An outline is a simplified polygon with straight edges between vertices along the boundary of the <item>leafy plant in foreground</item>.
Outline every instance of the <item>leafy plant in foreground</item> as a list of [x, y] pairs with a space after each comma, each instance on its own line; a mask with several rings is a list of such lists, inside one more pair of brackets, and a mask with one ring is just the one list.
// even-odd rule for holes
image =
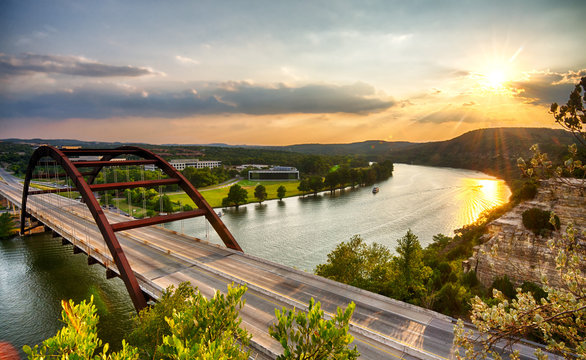
[[269, 328], [269, 334], [281, 344], [284, 350], [283, 354], [276, 358], [280, 360], [287, 360], [291, 359], [304, 360], [331, 359], [357, 359], [359, 354], [355, 346], [353, 350], [348, 347], [354, 338], [348, 333], [350, 320], [356, 305], [352, 301], [345, 310], [338, 307], [336, 315], [330, 320], [326, 320], [320, 303], [311, 298], [307, 313], [284, 309], [275, 311], [278, 322]]
[[38, 359], [40, 360], [53, 357], [75, 360], [79, 359], [126, 360], [135, 360], [139, 358], [138, 349], [128, 345], [123, 339], [122, 346], [122, 350], [117, 353], [112, 353], [108, 354], [109, 346], [108, 342], [104, 345], [101, 353], [95, 354], [97, 350], [102, 345], [102, 341], [98, 338], [97, 333], [98, 315], [96, 314], [97, 310], [93, 303], [93, 295], [89, 302], [83, 301], [79, 304], [75, 305], [72, 300], [66, 301], [62, 299], [62, 319], [66, 326], [59, 330], [55, 336], [43, 341], [42, 346], [37, 345], [33, 348], [27, 345], [23, 347], [24, 352], [28, 355], [28, 359]]

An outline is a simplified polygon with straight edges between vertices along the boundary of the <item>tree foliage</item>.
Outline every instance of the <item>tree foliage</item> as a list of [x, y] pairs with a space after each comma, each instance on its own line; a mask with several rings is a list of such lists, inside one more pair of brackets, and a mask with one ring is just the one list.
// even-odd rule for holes
[[538, 208], [531, 208], [526, 210], [522, 214], [522, 220], [524, 227], [532, 231], [536, 235], [546, 235], [552, 231], [556, 230], [560, 228], [560, 219], [554, 214], [550, 211], [543, 210]]
[[404, 237], [398, 240], [398, 244], [396, 248], [397, 256], [393, 256], [388, 248], [382, 245], [375, 243], [368, 245], [358, 236], [352, 237], [349, 242], [343, 242], [337, 245], [335, 249], [327, 255], [328, 259], [326, 263], [317, 265], [315, 269], [316, 274], [322, 276], [357, 287], [419, 305], [426, 294], [426, 285], [432, 273], [431, 269], [424, 264], [422, 250], [418, 238], [409, 230]]
[[248, 196], [248, 192], [239, 185], [235, 184], [230, 187], [229, 192], [227, 197], [222, 200], [222, 206], [226, 207], [233, 206], [237, 208], [242, 204], [246, 203]]
[[102, 341], [98, 338], [97, 331], [98, 317], [96, 308], [93, 304], [93, 295], [89, 302], [83, 301], [79, 305], [74, 304], [72, 300], [68, 302], [64, 300], [61, 301], [62, 311], [62, 321], [66, 324], [55, 336], [43, 341], [42, 346], [37, 345], [32, 348], [26, 344], [23, 348], [23, 350], [31, 360], [36, 359], [41, 360], [49, 358], [56, 358], [76, 360], [78, 359], [125, 360], [135, 360], [139, 359], [138, 349], [128, 345], [123, 339], [122, 346], [122, 350], [117, 353], [108, 353], [109, 347], [108, 343], [104, 344], [101, 353], [95, 354], [102, 345]]
[[182, 312], [186, 310], [188, 306], [187, 300], [196, 296], [195, 290], [187, 281], [178, 285], [177, 290], [172, 286], [162, 292], [160, 301], [148, 308], [143, 309], [135, 318], [133, 331], [129, 334], [128, 339], [129, 343], [140, 349], [141, 358], [159, 358], [160, 355], [156, 349], [161, 345], [163, 337], [171, 334], [171, 329], [165, 318], [171, 318], [174, 312]]
[[278, 356], [277, 360], [287, 360], [294, 359], [301, 360], [342, 359], [357, 359], [359, 354], [355, 347], [351, 350], [349, 346], [354, 338], [348, 333], [350, 320], [355, 307], [355, 303], [351, 302], [345, 310], [338, 307], [336, 314], [331, 320], [326, 320], [320, 303], [311, 298], [307, 312], [283, 309], [274, 311], [278, 322], [269, 328], [269, 334], [281, 344], [284, 350], [282, 355]]
[[281, 185], [280, 185], [277, 190], [277, 197], [281, 200], [285, 197], [286, 193], [286, 189], [285, 186]]
[[266, 189], [264, 185], [263, 185], [260, 184], [255, 187], [254, 194], [255, 197], [259, 202], [260, 205], [267, 197], [267, 193]]
[[301, 180], [298, 186], [298, 190], [302, 192], [304, 194], [308, 193], [311, 189], [309, 183], [309, 179], [306, 178]]
[[394, 283], [393, 292], [393, 297], [402, 300], [419, 299], [425, 294], [425, 285], [432, 272], [430, 268], [424, 265], [422, 257], [422, 249], [418, 239], [409, 229], [404, 237], [398, 240], [398, 245], [396, 249], [398, 255], [394, 260], [393, 264], [397, 275]]
[[[51, 358], [78, 360], [84, 359], [105, 360], [170, 359], [235, 359], [245, 360], [250, 358], [249, 346], [251, 335], [241, 327], [239, 312], [245, 303], [244, 297], [247, 287], [229, 285], [225, 295], [217, 291], [211, 300], [205, 297], [188, 283], [181, 283], [176, 290], [172, 286], [164, 291], [158, 303], [141, 311], [135, 319], [135, 328], [129, 336], [129, 344], [122, 340], [122, 350], [117, 353], [108, 353], [109, 345], [105, 344], [99, 353], [102, 343], [97, 334], [98, 315], [92, 297], [88, 304], [84, 301], [77, 305], [70, 301], [62, 301], [62, 318], [65, 325], [55, 336], [44, 341], [41, 347], [24, 346], [23, 348], [29, 359], [41, 360]], [[308, 313], [275, 309], [278, 322], [269, 328], [269, 333], [283, 345], [285, 352], [279, 359], [356, 359], [359, 355], [357, 351], [347, 347], [354, 340], [348, 333], [350, 319], [355, 306], [352, 302], [346, 310], [339, 309], [333, 319], [325, 320], [320, 304], [311, 299], [308, 308]]]
[[158, 351], [162, 358], [175, 359], [226, 359], [247, 360], [250, 354], [246, 349], [251, 337], [248, 332], [240, 327], [241, 321], [239, 317], [239, 310], [243, 307], [245, 302], [242, 298], [246, 290], [246, 286], [234, 288], [228, 285], [228, 290], [226, 295], [217, 291], [212, 299], [208, 300], [197, 290], [194, 295], [186, 299], [185, 309], [181, 311], [173, 310], [172, 316], [165, 318], [170, 330], [171, 334], [162, 336], [162, 345], [158, 346]]
[[9, 237], [14, 234], [15, 234], [16, 230], [16, 226], [14, 220], [12, 216], [9, 212], [5, 212], [5, 213], [0, 214], [0, 239]]
[[388, 248], [382, 245], [375, 243], [367, 245], [360, 236], [355, 235], [347, 242], [343, 242], [337, 245], [335, 249], [327, 255], [328, 259], [326, 263], [317, 265], [315, 269], [315, 274], [337, 281], [361, 288], [376, 292], [382, 292], [391, 279], [391, 266], [392, 256]]
[[564, 105], [560, 106], [556, 103], [552, 103], [550, 110], [554, 117], [556, 122], [566, 129], [572, 132], [576, 138], [582, 145], [586, 146], [586, 132], [584, 128], [586, 125], [586, 116], [585, 112], [586, 106], [586, 77], [582, 77], [579, 83], [575, 87], [570, 96], [568, 102]]

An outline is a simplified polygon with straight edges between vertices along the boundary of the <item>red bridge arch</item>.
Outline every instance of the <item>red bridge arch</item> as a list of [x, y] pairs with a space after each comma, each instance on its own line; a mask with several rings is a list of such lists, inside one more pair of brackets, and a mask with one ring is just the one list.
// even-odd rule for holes
[[[240, 246], [212, 208], [190, 182], [178, 171], [166, 161], [159, 156], [148, 150], [139, 147], [125, 146], [114, 149], [60, 149], [50, 146], [40, 146], [32, 155], [27, 168], [23, 191], [21, 219], [21, 234], [25, 231], [26, 208], [28, 195], [63, 192], [71, 190], [78, 191], [93, 217], [105, 241], [137, 311], [147, 306], [145, 298], [116, 236], [115, 232], [125, 230], [200, 216], [205, 216], [227, 247], [235, 250], [242, 251]], [[94, 195], [94, 191], [105, 191], [110, 190], [167, 185], [178, 184], [194, 202], [198, 208], [194, 210], [142, 219], [110, 224], [102, 209]], [[106, 166], [143, 165], [154, 164], [170, 178], [155, 180], [100, 184], [93, 184], [100, 171]], [[57, 189], [33, 191], [29, 191], [31, 179], [40, 159], [50, 156], [64, 171], [66, 176], [72, 179], [75, 189]], [[83, 161], [73, 162], [68, 156], [101, 156], [100, 161]], [[127, 160], [111, 161], [116, 157], [122, 155], [134, 155], [142, 160]], [[78, 169], [83, 167], [93, 169], [83, 173]], [[88, 177], [87, 182], [84, 176]]]

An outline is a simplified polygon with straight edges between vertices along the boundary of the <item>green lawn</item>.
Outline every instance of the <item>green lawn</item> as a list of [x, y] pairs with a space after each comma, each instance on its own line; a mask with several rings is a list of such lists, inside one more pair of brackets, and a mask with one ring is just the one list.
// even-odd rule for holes
[[[256, 202], [256, 198], [254, 196], [254, 190], [257, 185], [261, 184], [265, 186], [268, 195], [267, 200], [273, 199], [277, 199], [277, 188], [282, 185], [286, 187], [286, 197], [301, 195], [301, 193], [297, 188], [299, 184], [299, 181], [255, 181], [243, 180], [237, 183], [248, 191], [248, 202]], [[222, 199], [226, 197], [230, 188], [228, 187], [218, 189], [208, 190], [201, 189], [200, 191], [208, 203], [213, 207], [221, 207]], [[189, 197], [185, 194], [168, 195], [173, 202], [181, 201], [182, 204], [189, 204], [195, 206]]]

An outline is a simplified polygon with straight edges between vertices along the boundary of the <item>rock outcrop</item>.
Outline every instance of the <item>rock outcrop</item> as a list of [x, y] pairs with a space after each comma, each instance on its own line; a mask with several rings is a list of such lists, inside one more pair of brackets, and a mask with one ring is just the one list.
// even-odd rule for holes
[[[561, 239], [566, 233], [567, 225], [572, 221], [576, 230], [575, 245], [581, 258], [582, 270], [586, 275], [586, 201], [584, 184], [572, 179], [542, 181], [537, 195], [534, 200], [523, 202], [501, 217], [488, 225], [488, 232], [483, 237], [483, 244], [475, 248], [474, 255], [462, 264], [465, 271], [475, 270], [478, 278], [483, 285], [490, 286], [495, 278], [507, 275], [510, 280], [517, 284], [527, 281], [542, 283], [543, 276], [547, 276], [550, 286], [560, 286], [560, 275], [555, 262], [557, 251], [547, 244], [553, 239]], [[539, 208], [543, 210], [553, 211], [560, 219], [562, 230], [554, 231], [550, 237], [538, 236], [523, 226], [522, 221], [522, 213], [529, 208]]]

